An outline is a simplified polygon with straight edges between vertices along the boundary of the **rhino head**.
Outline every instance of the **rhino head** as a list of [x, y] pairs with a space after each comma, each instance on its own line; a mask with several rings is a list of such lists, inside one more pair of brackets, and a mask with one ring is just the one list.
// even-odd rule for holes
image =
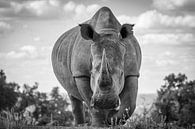
[[123, 43], [123, 39], [127, 37], [127, 36], [130, 32], [127, 28], [127, 24], [122, 26], [119, 34], [116, 32], [112, 30], [108, 30], [103, 33], [97, 33], [91, 25], [87, 24], [81, 24], [80, 26], [81, 36], [86, 40], [91, 40], [91, 60], [92, 64], [90, 81], [90, 85], [93, 92], [93, 94], [91, 100], [91, 107], [96, 109], [117, 110], [119, 109], [120, 105], [120, 100], [119, 95], [124, 87], [124, 60], [126, 49], [125, 50], [125, 45]]

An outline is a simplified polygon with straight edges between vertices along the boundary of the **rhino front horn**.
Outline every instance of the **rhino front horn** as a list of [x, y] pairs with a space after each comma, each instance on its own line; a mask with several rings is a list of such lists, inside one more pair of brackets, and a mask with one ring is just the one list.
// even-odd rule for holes
[[100, 72], [100, 76], [98, 82], [99, 80], [99, 83], [100, 89], [105, 90], [106, 89], [110, 89], [110, 88], [112, 84], [112, 79], [109, 72], [108, 67], [108, 65], [106, 57], [106, 52], [104, 48], [103, 52], [101, 64]]

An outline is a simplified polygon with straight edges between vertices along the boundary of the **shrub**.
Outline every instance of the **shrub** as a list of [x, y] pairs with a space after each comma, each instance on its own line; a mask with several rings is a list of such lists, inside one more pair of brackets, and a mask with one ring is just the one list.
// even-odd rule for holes
[[165, 118], [165, 122], [168, 123], [175, 123], [180, 126], [186, 127], [195, 123], [195, 80], [193, 81], [188, 81], [186, 76], [187, 75], [183, 74], [174, 75], [176, 74], [171, 74], [167, 76], [166, 76], [164, 80], [165, 80], [165, 84], [161, 86], [160, 90], [158, 92], [158, 96], [156, 102], [155, 101], [156, 110], [157, 111], [153, 112], [153, 116], [157, 116], [161, 115]]

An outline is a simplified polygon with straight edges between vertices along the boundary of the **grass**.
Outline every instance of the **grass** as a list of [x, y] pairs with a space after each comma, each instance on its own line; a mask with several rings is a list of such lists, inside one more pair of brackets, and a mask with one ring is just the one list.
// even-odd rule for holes
[[195, 129], [195, 125], [194, 125], [187, 127], [180, 127], [175, 123], [167, 123], [165, 122], [165, 118], [161, 116], [159, 116], [158, 121], [159, 122], [157, 122], [147, 115], [147, 111], [145, 111], [142, 115], [134, 114], [131, 118], [127, 120], [125, 125], [113, 126], [106, 128], [100, 128], [88, 126], [71, 127], [57, 126], [27, 126], [26, 123], [26, 119], [25, 121], [22, 117], [18, 116], [12, 112], [3, 112], [8, 116], [2, 115], [0, 117], [0, 129]]
[[72, 127], [54, 126], [26, 126], [19, 124], [12, 124], [15, 122], [8, 123], [4, 123], [6, 124], [6, 128], [4, 125], [4, 129], [195, 129], [195, 125], [194, 127], [191, 126], [186, 128], [177, 126], [176, 124], [172, 123], [165, 123], [163, 119], [165, 118], [162, 118], [162, 121], [160, 123], [156, 123], [153, 119], [149, 118], [145, 118], [141, 117], [141, 119], [138, 115], [138, 117], [134, 117], [128, 120], [126, 124], [123, 126], [115, 126], [107, 128], [101, 128], [86, 126]]
[[27, 122], [24, 118], [23, 120], [22, 114], [16, 113], [12, 111], [2, 111], [0, 115], [0, 129], [13, 129], [17, 128], [15, 129], [20, 129], [21, 126], [26, 125], [26, 121]]

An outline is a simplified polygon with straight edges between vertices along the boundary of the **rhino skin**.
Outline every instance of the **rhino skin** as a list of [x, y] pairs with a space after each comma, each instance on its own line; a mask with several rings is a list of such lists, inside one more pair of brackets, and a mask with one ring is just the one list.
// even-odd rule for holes
[[[53, 70], [58, 80], [68, 93], [72, 104], [72, 108], [75, 119], [75, 125], [83, 124], [85, 121], [83, 111], [83, 103], [84, 101], [90, 110], [92, 118], [91, 122], [92, 126], [109, 126], [110, 123], [113, 123], [113, 117], [116, 124], [120, 124], [122, 119], [128, 119], [134, 111], [136, 105], [136, 101], [138, 86], [138, 81], [139, 73], [141, 62], [141, 52], [140, 47], [136, 39], [133, 34], [133, 24], [127, 24], [121, 25], [108, 7], [103, 7], [99, 9], [91, 19], [69, 30], [60, 36], [60, 37], [56, 42], [53, 48], [52, 55], [52, 60]], [[98, 84], [93, 86], [92, 77], [93, 66], [96, 60], [92, 53], [94, 53], [92, 47], [95, 41], [95, 35], [109, 35], [107, 47], [106, 42], [99, 53], [102, 61], [99, 63], [101, 64], [100, 69], [106, 69], [99, 72], [103, 74], [98, 75], [100, 79], [103, 88], [101, 89]], [[124, 79], [118, 81], [122, 82], [120, 88], [113, 84], [117, 79], [113, 80], [113, 74], [109, 73], [109, 66], [115, 67], [112, 63], [120, 64], [121, 60], [123, 63], [121, 66], [123, 75], [121, 75]], [[94, 99], [98, 99], [96, 105], [98, 107], [94, 108]], [[124, 47], [125, 51], [118, 51], [120, 47]], [[115, 110], [116, 107], [110, 105], [118, 105], [117, 109]], [[124, 58], [119, 54], [124, 53]], [[122, 46], [118, 43], [119, 39]], [[106, 86], [110, 84], [110, 88]], [[114, 61], [110, 59], [113, 57]], [[115, 68], [118, 68], [117, 64]], [[111, 81], [108, 81], [110, 77]], [[117, 50], [112, 50], [112, 48]], [[106, 89], [105, 91], [102, 89]]]

